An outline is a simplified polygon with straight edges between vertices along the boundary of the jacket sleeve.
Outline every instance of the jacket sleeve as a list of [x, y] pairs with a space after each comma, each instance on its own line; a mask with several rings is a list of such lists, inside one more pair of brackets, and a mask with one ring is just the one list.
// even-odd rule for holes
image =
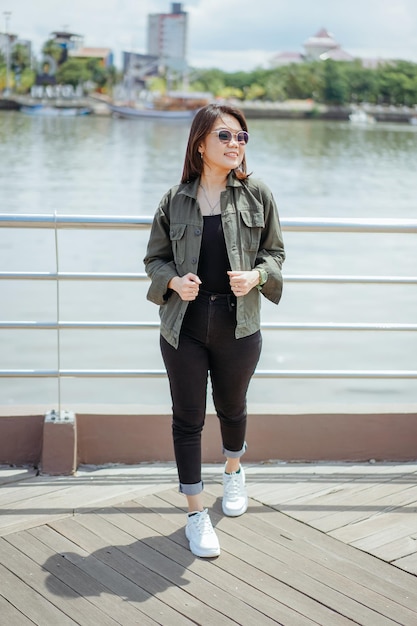
[[264, 216], [265, 224], [262, 232], [260, 244], [255, 263], [255, 270], [257, 267], [265, 269], [268, 275], [267, 281], [261, 289], [261, 294], [277, 305], [281, 298], [283, 286], [283, 279], [281, 270], [285, 257], [284, 245], [277, 207], [271, 191], [266, 186], [262, 185], [260, 187], [262, 201], [264, 208]]
[[175, 266], [170, 235], [169, 205], [170, 201], [169, 194], [166, 194], [162, 200], [155, 214], [152, 225], [145, 258], [144, 257], [145, 270], [152, 281], [147, 294], [147, 299], [156, 304], [161, 305], [165, 304], [169, 297], [171, 292], [168, 288], [168, 284], [172, 278], [178, 275]]

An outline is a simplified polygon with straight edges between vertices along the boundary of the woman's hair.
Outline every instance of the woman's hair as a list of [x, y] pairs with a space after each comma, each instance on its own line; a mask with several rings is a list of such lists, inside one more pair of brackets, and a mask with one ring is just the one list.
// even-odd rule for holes
[[[238, 109], [227, 105], [215, 104], [209, 104], [198, 111], [193, 120], [190, 131], [184, 162], [184, 166], [181, 181], [182, 183], [191, 182], [201, 175], [203, 168], [203, 159], [198, 149], [202, 142], [211, 131], [216, 120], [225, 115], [229, 115], [235, 118], [240, 124], [243, 130], [248, 131], [246, 120], [244, 114]], [[247, 178], [246, 167], [246, 160], [244, 155], [241, 165], [233, 171], [238, 179], [243, 180]]]

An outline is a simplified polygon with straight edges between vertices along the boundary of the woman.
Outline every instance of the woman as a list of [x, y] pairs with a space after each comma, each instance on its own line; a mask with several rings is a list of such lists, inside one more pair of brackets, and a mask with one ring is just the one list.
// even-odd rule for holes
[[198, 111], [190, 129], [181, 183], [168, 191], [162, 199], [154, 218], [144, 264], [151, 281], [147, 298], [160, 306], [161, 330], [160, 345], [169, 380], [173, 407], [173, 440], [181, 492], [187, 497], [188, 515], [185, 532], [193, 554], [204, 558], [220, 555], [220, 547], [207, 510], [203, 505], [201, 471], [201, 435], [205, 419], [208, 371], [210, 375], [215, 410], [219, 419], [224, 453], [226, 460], [223, 476], [224, 492], [222, 506], [225, 515], [236, 516], [243, 514], [247, 508], [244, 471], [239, 462], [246, 449], [246, 397], [248, 386], [259, 359], [261, 348], [260, 319], [260, 293], [277, 305], [282, 293], [281, 265], [285, 257], [278, 215], [272, 194], [265, 185], [250, 178], [246, 171], [245, 148], [249, 138], [246, 121], [242, 112], [230, 106], [211, 104]]

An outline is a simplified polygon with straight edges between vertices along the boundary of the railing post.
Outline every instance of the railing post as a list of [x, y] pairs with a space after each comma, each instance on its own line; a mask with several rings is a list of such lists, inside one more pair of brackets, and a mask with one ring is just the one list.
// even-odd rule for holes
[[58, 240], [57, 217], [56, 211], [54, 211], [54, 230], [55, 252], [56, 274], [56, 306], [57, 328], [57, 379], [58, 401], [58, 413], [61, 414], [61, 357], [60, 334], [60, 291], [59, 268], [59, 253]]

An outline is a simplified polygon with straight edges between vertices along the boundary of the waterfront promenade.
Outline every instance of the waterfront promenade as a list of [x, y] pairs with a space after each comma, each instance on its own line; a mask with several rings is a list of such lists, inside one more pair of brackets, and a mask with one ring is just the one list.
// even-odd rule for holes
[[73, 477], [37, 476], [34, 470], [0, 467], [0, 623], [12, 626], [35, 624], [39, 626], [141, 624], [260, 625], [264, 624], [341, 626], [354, 623], [366, 626], [417, 625], [417, 463], [385, 463], [291, 464], [271, 463], [247, 465], [247, 480], [250, 499], [248, 513], [238, 519], [225, 518], [221, 513], [221, 465], [204, 465], [206, 497], [222, 548], [222, 556], [213, 560], [198, 559], [189, 552], [184, 534], [184, 497], [177, 492], [176, 470], [173, 464], [145, 464], [134, 466], [81, 467]]

